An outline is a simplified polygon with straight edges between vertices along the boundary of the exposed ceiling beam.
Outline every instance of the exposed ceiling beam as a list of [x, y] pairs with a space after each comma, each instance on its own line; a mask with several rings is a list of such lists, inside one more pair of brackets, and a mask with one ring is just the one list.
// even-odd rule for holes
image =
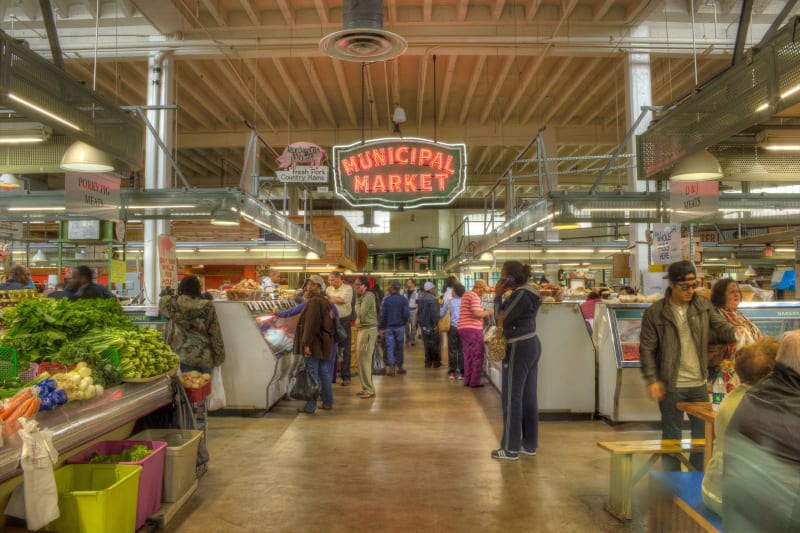
[[280, 10], [286, 24], [291, 27], [293, 24], [293, 15], [289, 5], [286, 0], [275, 0]]
[[562, 13], [558, 23], [552, 33], [553, 36], [556, 36], [563, 24], [567, 21], [577, 5], [579, 0], [561, 0], [560, 6]]
[[278, 58], [271, 58], [274, 64], [282, 81], [286, 84], [287, 88], [292, 96], [292, 102], [294, 102], [300, 112], [306, 120], [312, 127], [316, 127], [316, 121], [307, 104], [303, 96], [303, 92], [299, 88], [294, 82], [294, 78], [290, 75], [285, 66], [282, 59]]
[[507, 122], [517, 107], [522, 97], [528, 94], [528, 89], [552, 46], [548, 46], [541, 55], [537, 56], [531, 61], [533, 64], [526, 69], [523, 79], [518, 85], [513, 95], [507, 105], [505, 113], [502, 121]]
[[533, 104], [529, 106], [522, 120], [524, 123], [528, 122], [535, 113], [541, 103], [549, 94], [554, 85], [560, 81], [563, 82], [564, 78], [562, 78], [563, 75], [572, 62], [572, 58], [567, 58], [567, 59], [560, 61], [554, 71], [547, 74], [547, 81], [543, 87], [539, 90], [536, 98]]
[[[229, 85], [237, 92], [241, 101], [246, 107], [254, 110], [256, 118], [250, 118], [252, 123], [258, 125], [264, 124], [269, 129], [273, 130], [276, 128], [269, 118], [260, 101], [256, 98], [254, 93], [248, 93], [250, 87], [244, 84], [244, 80], [240, 79], [240, 74], [233, 71], [234, 67], [226, 60], [216, 60], [214, 63], [218, 71], [220, 71], [227, 81]], [[254, 81], [252, 88], [255, 89]]]
[[431, 22], [432, 6], [432, 0], [423, 0], [423, 23], [427, 23]]
[[579, 114], [581, 110], [587, 103], [592, 102], [595, 95], [605, 87], [609, 82], [613, 78], [617, 75], [619, 68], [622, 64], [622, 61], [615, 61], [611, 67], [604, 70], [605, 73], [598, 79], [593, 81], [590, 89], [582, 95], [581, 99], [574, 103], [570, 112], [563, 120], [563, 124], [569, 124], [574, 117]]
[[208, 99], [208, 93], [203, 91], [198, 85], [195, 80], [187, 79], [184, 77], [178, 77], [178, 88], [183, 91], [200, 104], [210, 116], [217, 120], [219, 124], [227, 125], [227, 118], [218, 105], [210, 103]]
[[579, 69], [577, 74], [573, 77], [569, 79], [568, 86], [560, 95], [555, 104], [549, 106], [550, 110], [545, 116], [544, 125], [548, 124], [550, 120], [554, 118], [562, 108], [571, 99], [572, 95], [581, 85], [588, 76], [596, 73], [596, 68], [602, 58], [593, 58], [587, 60]]
[[456, 11], [456, 19], [458, 22], [462, 22], [466, 20], [467, 13], [469, 4], [469, 0], [458, 0]]
[[347, 81], [343, 71], [342, 62], [331, 58], [332, 65], [336, 76], [337, 85], [338, 84], [345, 107], [352, 126], [358, 125], [358, 119], [354, 107]]
[[202, 4], [211, 15], [216, 22], [219, 26], [223, 27], [227, 26], [226, 18], [226, 14], [223, 7], [219, 4], [218, 0], [201, 0]]
[[325, 0], [314, 0], [314, 5], [321, 23], [323, 25], [329, 24], [329, 20], [328, 9], [325, 4]]
[[499, 20], [502, 15], [505, 5], [505, 0], [496, 0], [492, 6], [491, 11], [491, 18], [496, 21]]
[[208, 101], [213, 101], [214, 97], [227, 108], [226, 119], [222, 121], [226, 126], [230, 126], [236, 123], [241, 123], [246, 118], [252, 118], [241, 106], [241, 102], [237, 99], [235, 100], [231, 98], [230, 91], [225, 85], [221, 84], [215, 75], [206, 71], [205, 65], [198, 61], [191, 61], [186, 64], [200, 81], [200, 85], [208, 87]]
[[329, 124], [332, 127], [337, 127], [338, 125], [334, 115], [322, 84], [311, 59], [307, 58], [303, 58], [302, 61], [312, 86], [322, 107]]
[[593, 20], [596, 22], [601, 20], [612, 6], [616, 0], [596, 0], [593, 12]]
[[[323, 128], [283, 129], [261, 134], [267, 141], [281, 146], [290, 137], [310, 140], [322, 146], [329, 146], [350, 143], [361, 139], [361, 127], [351, 128]], [[584, 145], [616, 145], [618, 140], [617, 131], [594, 126], [563, 126], [557, 125], [548, 125], [548, 130], [554, 133], [557, 144]], [[232, 131], [201, 131], [181, 132], [179, 146], [189, 148], [237, 147], [244, 146], [250, 131], [238, 126]], [[464, 142], [471, 150], [484, 146], [495, 146], [498, 141], [498, 129], [493, 125], [482, 127], [466, 128], [456, 125], [438, 127], [438, 137], [445, 142]], [[506, 146], [525, 146], [537, 132], [528, 124], [513, 124], [505, 123], [503, 127], [503, 139]], [[432, 127], [427, 127], [418, 134], [423, 137], [432, 135]]]
[[388, 13], [388, 17], [390, 25], [396, 25], [398, 20], [397, 17], [397, 4], [396, 0], [388, 0], [388, 7], [387, 11]]
[[438, 122], [441, 124], [444, 120], [445, 115], [448, 102], [448, 98], [451, 92], [451, 87], [457, 59], [457, 56], [449, 56], [443, 84], [440, 93], [441, 94], [438, 112]]
[[529, 0], [527, 6], [526, 4], [525, 10], [524, 17], [526, 21], [532, 21], [536, 15], [541, 4], [543, 0]]
[[96, 5], [96, 1], [90, 0], [84, 0], [79, 2], [89, 14], [92, 19], [98, 18], [98, 13]]
[[497, 98], [501, 91], [502, 87], [508, 76], [508, 74], [516, 59], [513, 55], [503, 58], [499, 71], [492, 76], [492, 88], [490, 93], [485, 102], [485, 106], [479, 120], [480, 125], [484, 125], [497, 104]]
[[289, 122], [289, 118], [288, 113], [273, 87], [259, 67], [257, 60], [248, 59], [243, 62], [245, 66], [254, 77], [258, 86], [264, 93], [275, 111], [285, 124]]
[[486, 61], [486, 55], [480, 55], [477, 59], [476, 64], [473, 69], [468, 86], [467, 91], [462, 101], [462, 108], [459, 117], [459, 124], [463, 125], [465, 123], [467, 115], [471, 106], [474, 95], [483, 72]]
[[260, 20], [258, 15], [255, 11], [252, 4], [251, 5], [251, 0], [239, 0], [239, 2], [243, 10], [244, 10], [253, 26], [260, 26]]
[[488, 147], [484, 147], [480, 157], [475, 164], [473, 168], [478, 172], [482, 172], [484, 170], [484, 166], [491, 153], [491, 147], [486, 146]]

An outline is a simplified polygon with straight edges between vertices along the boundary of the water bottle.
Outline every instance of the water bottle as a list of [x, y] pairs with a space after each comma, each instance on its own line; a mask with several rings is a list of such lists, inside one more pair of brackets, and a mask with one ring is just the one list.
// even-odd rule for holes
[[712, 407], [713, 411], [718, 411], [720, 405], [726, 393], [726, 386], [722, 376], [722, 372], [718, 372], [715, 380], [712, 386]]

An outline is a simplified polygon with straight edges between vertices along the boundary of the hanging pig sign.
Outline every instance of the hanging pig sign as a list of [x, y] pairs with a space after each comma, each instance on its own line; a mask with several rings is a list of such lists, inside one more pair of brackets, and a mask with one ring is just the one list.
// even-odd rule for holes
[[280, 156], [276, 160], [280, 169], [285, 169], [292, 168], [299, 165], [321, 166], [327, 158], [326, 152], [319, 146], [310, 142], [300, 141], [288, 145]]

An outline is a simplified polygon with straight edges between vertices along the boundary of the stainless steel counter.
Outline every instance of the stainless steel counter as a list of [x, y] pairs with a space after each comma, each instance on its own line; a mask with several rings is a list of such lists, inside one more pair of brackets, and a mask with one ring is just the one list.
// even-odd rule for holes
[[[148, 383], [127, 383], [107, 390], [100, 396], [87, 401], [72, 402], [53, 411], [37, 413], [36, 419], [42, 428], [52, 430], [54, 434], [54, 444], [61, 455], [114, 429], [139, 418], [171, 402], [173, 397], [171, 378], [164, 377]], [[7, 439], [0, 451], [0, 483], [20, 473], [18, 468], [21, 442], [16, 434]]]

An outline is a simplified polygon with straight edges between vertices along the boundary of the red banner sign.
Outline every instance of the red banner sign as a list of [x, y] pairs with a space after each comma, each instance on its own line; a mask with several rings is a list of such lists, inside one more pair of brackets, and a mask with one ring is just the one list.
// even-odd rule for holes
[[454, 145], [413, 138], [374, 140], [333, 149], [335, 192], [353, 206], [416, 207], [427, 205], [448, 205], [464, 191], [466, 178], [466, 148], [464, 144]]

